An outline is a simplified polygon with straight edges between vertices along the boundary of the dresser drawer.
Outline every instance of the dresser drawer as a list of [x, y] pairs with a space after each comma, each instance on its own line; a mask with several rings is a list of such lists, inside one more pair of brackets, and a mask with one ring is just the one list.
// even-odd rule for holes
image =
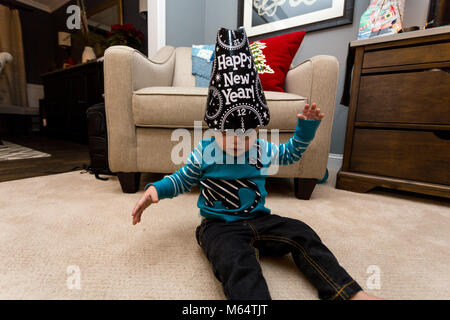
[[392, 66], [412, 64], [429, 63], [450, 61], [450, 42], [442, 43], [409, 47], [371, 51], [365, 53], [363, 60], [363, 68], [368, 68]]
[[437, 71], [425, 71], [370, 75], [361, 76], [356, 115], [356, 121], [375, 122], [413, 123], [432, 124], [450, 124], [450, 74], [442, 70]]
[[420, 181], [439, 184], [450, 185], [450, 131], [443, 131], [435, 133], [430, 131], [383, 130], [377, 129], [360, 129], [356, 128], [354, 132], [353, 145], [351, 155], [350, 167], [351, 171]]

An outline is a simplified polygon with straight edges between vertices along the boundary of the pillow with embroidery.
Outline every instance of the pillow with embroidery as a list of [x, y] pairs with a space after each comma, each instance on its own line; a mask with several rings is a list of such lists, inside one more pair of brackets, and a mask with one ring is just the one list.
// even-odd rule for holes
[[267, 91], [275, 91], [284, 92], [285, 79], [293, 59], [299, 48], [303, 40], [306, 33], [305, 31], [301, 31], [255, 41], [250, 43], [250, 46], [256, 67], [264, 90]]

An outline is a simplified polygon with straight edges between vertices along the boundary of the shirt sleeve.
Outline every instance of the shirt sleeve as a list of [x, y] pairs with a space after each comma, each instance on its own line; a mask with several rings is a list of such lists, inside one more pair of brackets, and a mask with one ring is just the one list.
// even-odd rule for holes
[[317, 129], [320, 124], [321, 120], [308, 120], [298, 119], [297, 125], [293, 136], [286, 143], [282, 143], [278, 145], [269, 142], [268, 150], [271, 164], [289, 165], [300, 160], [315, 135]]
[[201, 142], [190, 154], [187, 160], [187, 164], [172, 174], [164, 176], [164, 178], [155, 182], [149, 183], [145, 186], [145, 190], [152, 185], [156, 188], [158, 195], [158, 199], [161, 200], [167, 198], [172, 198], [177, 196], [182, 193], [189, 192], [193, 186], [197, 185], [201, 176], [201, 165], [202, 161]]

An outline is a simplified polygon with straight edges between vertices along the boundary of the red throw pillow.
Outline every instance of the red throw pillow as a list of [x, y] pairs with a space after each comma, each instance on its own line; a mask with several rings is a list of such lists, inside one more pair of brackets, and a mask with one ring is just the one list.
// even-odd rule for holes
[[262, 85], [264, 91], [275, 91], [284, 92], [285, 79], [293, 59], [301, 44], [306, 33], [305, 31], [300, 31], [292, 33], [255, 41], [250, 43], [250, 46]]

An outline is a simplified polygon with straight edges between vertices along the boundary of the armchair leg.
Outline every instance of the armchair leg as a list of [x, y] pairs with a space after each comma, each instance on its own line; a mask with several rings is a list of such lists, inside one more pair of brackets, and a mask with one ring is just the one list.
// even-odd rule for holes
[[314, 189], [317, 183], [317, 179], [298, 178], [294, 178], [294, 190], [295, 196], [299, 199], [305, 200], [309, 200]]
[[141, 173], [139, 172], [134, 172], [128, 173], [122, 172], [118, 172], [117, 174], [123, 193], [135, 193], [139, 190]]

